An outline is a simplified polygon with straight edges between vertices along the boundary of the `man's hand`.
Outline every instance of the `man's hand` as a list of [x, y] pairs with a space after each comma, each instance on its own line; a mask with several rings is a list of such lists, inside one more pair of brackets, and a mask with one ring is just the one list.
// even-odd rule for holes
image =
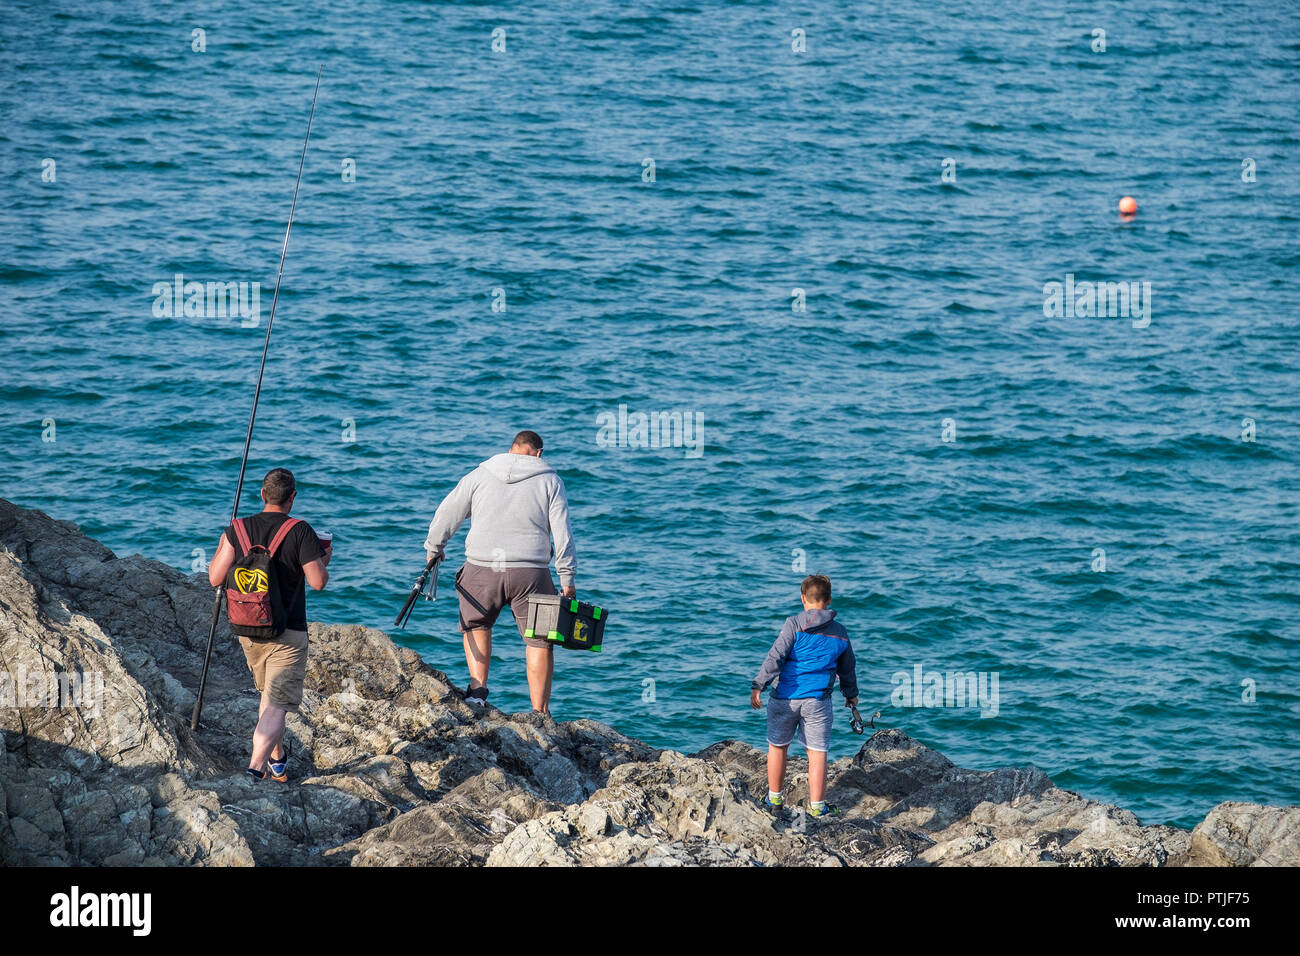
[[757, 689], [751, 689], [750, 704], [753, 709], [760, 709], [762, 705], [761, 698], [761, 691]]
[[576, 599], [576, 589], [575, 585], [571, 584], [561, 588], [561, 595], [567, 599]]
[[426, 551], [426, 563], [434, 560], [435, 558], [440, 557], [440, 552]]
[[858, 702], [858, 698], [856, 697], [846, 699], [846, 707], [853, 707], [857, 706]]

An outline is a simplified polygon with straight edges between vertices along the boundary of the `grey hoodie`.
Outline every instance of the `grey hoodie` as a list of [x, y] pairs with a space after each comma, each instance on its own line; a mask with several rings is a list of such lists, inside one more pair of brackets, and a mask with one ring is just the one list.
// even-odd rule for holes
[[467, 517], [473, 517], [466, 541], [466, 560], [471, 564], [499, 568], [524, 567], [547, 567], [553, 555], [562, 588], [573, 584], [576, 567], [566, 492], [562, 479], [549, 464], [534, 456], [504, 452], [490, 458], [464, 477], [440, 504], [432, 521], [424, 546], [427, 552], [440, 552]]

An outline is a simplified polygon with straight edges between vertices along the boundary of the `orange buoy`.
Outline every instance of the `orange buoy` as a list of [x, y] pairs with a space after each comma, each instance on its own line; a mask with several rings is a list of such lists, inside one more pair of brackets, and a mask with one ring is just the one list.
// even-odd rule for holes
[[1119, 212], [1123, 215], [1131, 216], [1136, 214], [1138, 207], [1137, 201], [1132, 196], [1123, 196], [1119, 202]]

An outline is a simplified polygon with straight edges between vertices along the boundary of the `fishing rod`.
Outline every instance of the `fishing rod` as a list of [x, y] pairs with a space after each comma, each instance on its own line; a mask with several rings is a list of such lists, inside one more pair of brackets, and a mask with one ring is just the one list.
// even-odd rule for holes
[[[241, 464], [231, 515], [231, 525], [237, 519], [239, 506], [266, 362], [287, 250], [310, 134], [323, 66], [321, 63], [318, 71], [300, 163], [280, 258], [277, 277], [251, 411], [247, 429]], [[206, 648], [200, 683], [190, 725], [191, 730], [197, 730], [199, 726], [207, 680], [224, 593], [223, 586], [217, 586], [212, 610], [210, 632]]]
[[442, 555], [436, 555], [430, 558], [423, 571], [413, 584], [407, 599], [395, 621], [394, 626], [404, 629], [417, 598], [425, 588], [426, 580], [432, 571], [434, 574], [433, 580], [425, 596], [427, 600], [435, 600], [437, 591], [437, 576], [434, 570]]

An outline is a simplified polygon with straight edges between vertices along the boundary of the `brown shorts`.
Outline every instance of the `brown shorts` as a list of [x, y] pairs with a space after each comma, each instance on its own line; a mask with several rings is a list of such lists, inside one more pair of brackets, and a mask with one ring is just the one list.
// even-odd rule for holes
[[526, 645], [536, 647], [549, 647], [547, 640], [523, 637], [528, 615], [529, 596], [533, 594], [554, 595], [558, 593], [547, 568], [516, 567], [497, 570], [467, 562], [456, 574], [455, 585], [459, 600], [460, 631], [491, 628], [502, 610], [508, 605], [512, 610], [517, 628]]
[[241, 636], [239, 640], [257, 688], [262, 693], [263, 701], [290, 712], [298, 712], [302, 698], [308, 651], [308, 635], [306, 631], [286, 630], [278, 639], [257, 641]]

